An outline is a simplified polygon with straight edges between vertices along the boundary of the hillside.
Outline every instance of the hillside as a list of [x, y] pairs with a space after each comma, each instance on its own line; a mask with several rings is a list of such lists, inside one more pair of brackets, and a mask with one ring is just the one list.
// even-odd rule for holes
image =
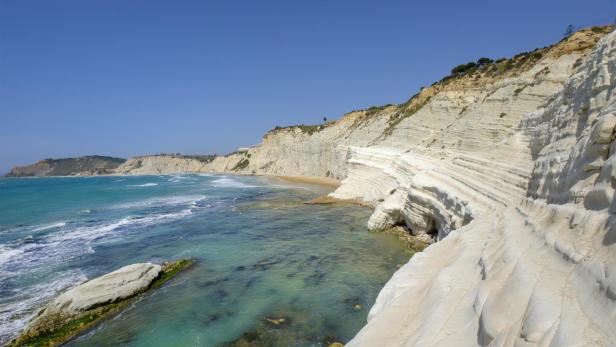
[[125, 162], [125, 159], [94, 155], [96, 156], [87, 156], [75, 158], [51, 159], [45, 159], [31, 165], [13, 167], [5, 177], [53, 176], [89, 175], [100, 175], [109, 174], [120, 165]]

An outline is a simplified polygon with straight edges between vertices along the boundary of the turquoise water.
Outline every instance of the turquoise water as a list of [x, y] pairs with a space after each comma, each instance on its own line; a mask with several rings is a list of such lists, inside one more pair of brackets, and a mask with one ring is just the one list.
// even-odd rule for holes
[[405, 263], [411, 255], [393, 235], [368, 233], [364, 225], [371, 211], [357, 206], [319, 206], [302, 204], [307, 200], [324, 193], [323, 188], [311, 186], [284, 186], [263, 178], [210, 175], [179, 175], [171, 176], [12, 179], [0, 179], [0, 344], [15, 334], [39, 308], [61, 291], [85, 280], [135, 262], [156, 262], [191, 257], [199, 260], [195, 266], [117, 316], [69, 343], [73, 346], [119, 346], [324, 345], [336, 341], [346, 342], [360, 329], [379, 290], [401, 264]]

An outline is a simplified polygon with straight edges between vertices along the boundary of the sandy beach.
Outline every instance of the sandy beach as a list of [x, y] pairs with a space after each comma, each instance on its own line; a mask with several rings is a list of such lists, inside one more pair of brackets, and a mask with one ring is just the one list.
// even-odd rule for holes
[[325, 186], [335, 189], [339, 187], [341, 183], [341, 181], [332, 178], [311, 176], [274, 176], [271, 178], [289, 183], [297, 183], [318, 185]]

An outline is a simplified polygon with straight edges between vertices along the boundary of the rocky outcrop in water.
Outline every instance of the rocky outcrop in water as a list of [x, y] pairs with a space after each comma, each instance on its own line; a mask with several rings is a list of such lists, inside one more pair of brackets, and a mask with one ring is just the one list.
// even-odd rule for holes
[[93, 279], [75, 287], [63, 293], [45, 306], [27, 326], [19, 337], [11, 342], [10, 346], [27, 346], [31, 345], [52, 346], [59, 345], [111, 315], [119, 312], [130, 304], [140, 294], [159, 286], [193, 264], [195, 260], [180, 260], [159, 265], [150, 263], [141, 263], [129, 265], [102, 276]]
[[[616, 288], [615, 173], [612, 160], [616, 151], [616, 34], [606, 27], [582, 30], [557, 44], [505, 60], [472, 65], [422, 91], [403, 105], [391, 105], [349, 113], [339, 121], [314, 127], [298, 126], [273, 130], [265, 136], [261, 145], [249, 149], [250, 161], [240, 172], [251, 174], [302, 175], [324, 176], [343, 179], [342, 184], [330, 197], [342, 199], [358, 199], [376, 207], [368, 226], [375, 230], [403, 227], [419, 238], [438, 240], [403, 266], [384, 287], [371, 310], [366, 325], [348, 345], [354, 346], [485, 346], [612, 345], [616, 339]], [[225, 160], [238, 161], [238, 157], [218, 158], [218, 169]]]
[[50, 159], [42, 160], [34, 164], [26, 166], [18, 166], [13, 168], [6, 176], [7, 177], [51, 176], [94, 175], [110, 174], [119, 166], [126, 161], [125, 159], [102, 156], [85, 156], [76, 158]]

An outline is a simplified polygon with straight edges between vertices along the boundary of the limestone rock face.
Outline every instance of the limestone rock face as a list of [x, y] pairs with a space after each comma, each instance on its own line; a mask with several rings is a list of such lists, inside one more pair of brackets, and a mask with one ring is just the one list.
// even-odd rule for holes
[[[616, 340], [616, 276], [616, 234], [613, 213], [616, 173], [613, 169], [616, 98], [616, 33], [611, 33], [600, 41], [593, 52], [580, 62], [561, 90], [534, 111], [523, 115], [510, 134], [488, 148], [479, 142], [472, 145], [476, 148], [437, 161], [421, 157], [431, 163], [400, 182], [411, 187], [407, 205], [417, 205], [421, 216], [433, 216], [437, 222], [450, 221], [468, 211], [468, 219], [444, 232], [438, 231], [442, 241], [430, 246], [398, 271], [382, 290], [370, 312], [367, 324], [348, 345], [353, 346], [580, 346], [612, 346]], [[463, 202], [459, 210], [448, 219], [436, 218], [443, 206], [450, 212], [453, 198]], [[419, 217], [409, 212], [406, 217], [411, 223]], [[426, 200], [419, 195], [429, 194]]]
[[210, 162], [213, 158], [208, 156], [194, 156], [172, 155], [155, 155], [151, 156], [134, 157], [128, 160], [123, 164], [115, 169], [114, 174], [125, 175], [136, 175], [159, 174], [186, 173], [192, 173], [207, 172], [211, 171], [206, 168], [206, 164]]
[[107, 274], [84, 283], [65, 292], [46, 305], [39, 315], [30, 323], [26, 330], [38, 329], [43, 326], [74, 317], [80, 313], [100, 306], [112, 303], [128, 298], [146, 290], [154, 280], [158, 277], [162, 270], [160, 265], [148, 263], [139, 263], [126, 266]]
[[343, 180], [331, 198], [362, 200], [376, 208], [367, 225], [373, 230], [402, 226], [420, 237], [435, 235], [437, 240], [399, 269], [381, 291], [368, 317], [368, 323], [348, 345], [359, 346], [612, 346], [616, 340], [616, 226], [614, 222], [616, 179], [616, 34], [604, 28], [591, 28], [577, 33], [555, 45], [440, 82], [423, 90], [405, 104], [352, 112], [335, 122], [315, 127], [299, 126], [273, 130], [265, 136], [261, 145], [249, 148], [250, 161], [237, 172], [259, 174], [327, 176]]

